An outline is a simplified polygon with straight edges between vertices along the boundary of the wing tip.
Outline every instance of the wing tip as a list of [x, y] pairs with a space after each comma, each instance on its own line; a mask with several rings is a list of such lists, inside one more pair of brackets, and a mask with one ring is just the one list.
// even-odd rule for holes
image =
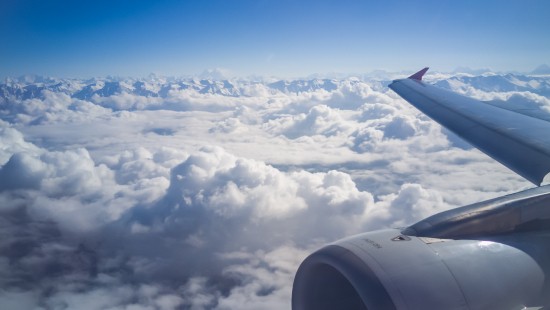
[[422, 78], [425, 74], [428, 71], [429, 67], [426, 67], [407, 78], [420, 81], [422, 81]]

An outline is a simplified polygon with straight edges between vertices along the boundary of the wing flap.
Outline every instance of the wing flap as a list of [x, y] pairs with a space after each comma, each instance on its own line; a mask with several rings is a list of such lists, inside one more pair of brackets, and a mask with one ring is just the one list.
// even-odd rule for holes
[[[474, 99], [462, 96], [455, 93], [432, 86], [421, 81], [421, 77], [425, 72], [421, 71], [407, 79], [396, 80], [388, 86], [394, 91], [425, 114], [488, 155], [536, 185], [540, 185], [546, 174], [550, 172], [550, 122], [483, 103]], [[411, 77], [420, 74], [420, 79]]]

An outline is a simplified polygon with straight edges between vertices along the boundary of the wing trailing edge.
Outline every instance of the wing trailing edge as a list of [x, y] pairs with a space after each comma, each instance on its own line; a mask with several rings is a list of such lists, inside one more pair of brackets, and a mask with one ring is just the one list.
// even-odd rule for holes
[[426, 73], [427, 67], [406, 79], [395, 80], [389, 86], [392, 90], [429, 117], [456, 134], [483, 152], [531, 182], [537, 185], [541, 184], [546, 174], [550, 173], [550, 122], [530, 116], [499, 108], [422, 82], [422, 76]]

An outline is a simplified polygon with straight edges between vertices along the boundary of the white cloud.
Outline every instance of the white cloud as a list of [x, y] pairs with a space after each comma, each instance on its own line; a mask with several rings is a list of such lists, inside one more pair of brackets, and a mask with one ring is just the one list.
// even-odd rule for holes
[[[367, 82], [357, 79], [268, 82], [183, 80], [153, 77], [147, 80], [106, 81], [64, 81], [57, 90], [47, 85], [35, 97], [25, 94], [3, 98], [0, 113], [0, 228], [3, 237], [0, 244], [0, 308], [37, 309], [71, 308], [150, 309], [289, 309], [293, 275], [302, 259], [321, 244], [367, 230], [404, 226], [442, 210], [519, 190], [531, 185], [474, 149], [466, 147], [378, 82]], [[487, 79], [455, 80], [433, 75], [434, 81], [450, 81], [448, 87], [483, 100], [498, 99], [511, 103], [528, 98], [530, 106], [545, 109], [549, 99], [543, 96], [548, 80], [508, 77], [506, 83], [487, 75]], [[503, 92], [493, 90], [496, 82], [502, 87], [524, 87]]]
[[275, 134], [283, 134], [289, 138], [293, 139], [303, 136], [311, 136], [316, 135], [333, 136], [349, 130], [351, 126], [347, 124], [345, 120], [340, 116], [339, 111], [324, 105], [318, 105], [311, 108], [307, 114], [289, 115], [270, 120], [263, 126], [266, 130]]
[[0, 162], [3, 166], [7, 162], [12, 155], [16, 153], [37, 154], [40, 152], [40, 149], [31, 143], [26, 142], [22, 134], [17, 130], [13, 128], [10, 124], [0, 120]]

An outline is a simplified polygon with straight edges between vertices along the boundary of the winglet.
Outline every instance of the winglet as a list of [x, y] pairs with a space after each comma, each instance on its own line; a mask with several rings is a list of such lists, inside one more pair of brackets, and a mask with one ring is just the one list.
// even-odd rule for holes
[[428, 70], [429, 68], [430, 67], [425, 67], [425, 68], [417, 72], [409, 77], [409, 79], [412, 79], [420, 81], [422, 80], [422, 78]]

